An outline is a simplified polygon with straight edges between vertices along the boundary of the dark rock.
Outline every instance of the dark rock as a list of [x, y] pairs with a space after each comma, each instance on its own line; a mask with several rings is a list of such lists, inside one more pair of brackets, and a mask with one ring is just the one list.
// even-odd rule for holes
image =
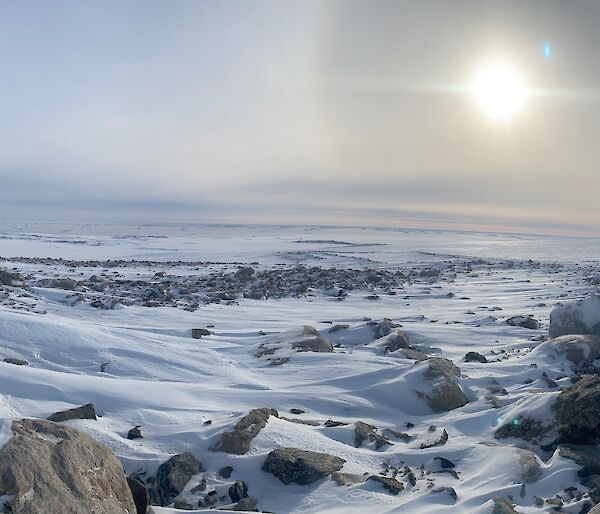
[[229, 488], [228, 493], [230, 498], [232, 502], [236, 503], [242, 499], [248, 497], [248, 487], [244, 481], [237, 481]]
[[92, 419], [96, 421], [97, 417], [94, 405], [91, 402], [82, 406], [75, 408], [57, 412], [48, 417], [48, 421], [59, 422], [75, 419]]
[[382, 484], [384, 488], [389, 492], [394, 495], [398, 495], [404, 488], [403, 482], [400, 482], [394, 478], [381, 476], [382, 475], [373, 475], [368, 478], [368, 481], [373, 481]]
[[303, 485], [307, 485], [325, 477], [336, 471], [339, 471], [343, 467], [345, 460], [328, 454], [308, 451], [292, 448], [282, 448], [271, 451], [263, 463], [262, 470], [266, 472], [271, 473], [286, 485], [292, 483]]
[[131, 492], [136, 509], [136, 514], [146, 514], [150, 499], [148, 490], [145, 485], [142, 481], [135, 477], [127, 477], [127, 483]]
[[30, 364], [27, 361], [15, 358], [8, 357], [3, 359], [3, 362], [15, 365], [22, 366], [26, 366]]
[[562, 441], [573, 443], [588, 443], [597, 442], [599, 436], [600, 422], [600, 377], [596, 375], [584, 375], [574, 384], [564, 390], [559, 394], [555, 403], [555, 409], [559, 423], [559, 430]]
[[237, 503], [233, 508], [234, 511], [255, 511], [258, 504], [257, 500], [253, 498], [248, 497], [240, 499]]
[[174, 502], [174, 508], [178, 510], [183, 510], [190, 511], [194, 509], [193, 505], [190, 504], [185, 501], [180, 499], [176, 499]]
[[218, 444], [211, 448], [212, 451], [220, 451], [241, 456], [249, 451], [252, 441], [266, 425], [268, 420], [271, 415], [279, 417], [278, 413], [275, 409], [261, 408], [259, 409], [254, 409], [245, 416], [234, 426], [232, 431], [223, 433]]
[[169, 506], [183, 490], [192, 477], [202, 471], [203, 467], [200, 461], [191, 453], [186, 452], [174, 456], [159, 466], [156, 477], [152, 494], [153, 499], [159, 506]]
[[429, 442], [423, 443], [421, 443], [420, 447], [421, 449], [425, 449], [433, 447], [445, 445], [448, 440], [448, 434], [446, 430], [444, 428], [442, 435], [437, 440]]
[[513, 419], [495, 430], [494, 437], [500, 439], [512, 437], [521, 438], [527, 441], [538, 441], [542, 436], [548, 432], [549, 428], [545, 426], [540, 422], [531, 418], [519, 418], [516, 424]]
[[127, 439], [132, 440], [136, 439], [143, 438], [140, 428], [142, 428], [138, 425], [128, 431]]
[[289, 411], [293, 414], [298, 415], [305, 413], [305, 411], [301, 409], [293, 408]]
[[[43, 420], [25, 419], [11, 422], [13, 435], [0, 450], [0, 491], [6, 495], [4, 501], [8, 511], [15, 514], [68, 513], [133, 514], [136, 508], [120, 462], [108, 447], [96, 441], [86, 434], [66, 426]], [[31, 496], [25, 494], [29, 491], [35, 491]]]
[[487, 363], [488, 359], [483, 355], [477, 352], [469, 351], [465, 356], [465, 362], [474, 362]]
[[221, 477], [226, 478], [226, 479], [230, 477], [233, 471], [233, 467], [229, 466], [224, 467], [220, 468], [218, 472]]
[[191, 334], [194, 339], [200, 339], [201, 337], [210, 335], [211, 333], [208, 329], [200, 328], [195, 328], [191, 330]]
[[451, 498], [456, 501], [458, 497], [456, 492], [454, 488], [450, 487], [438, 487], [433, 489], [432, 488], [432, 493], [437, 493], [435, 494], [444, 493], [448, 493]]
[[336, 427], [341, 426], [345, 426], [349, 424], [349, 423], [329, 419], [325, 421], [324, 426], [328, 428]]
[[572, 460], [582, 467], [577, 474], [581, 477], [588, 477], [592, 475], [600, 475], [600, 450], [597, 446], [569, 444], [564, 444], [559, 447], [559, 454], [563, 457], [568, 458]]
[[440, 465], [443, 469], [450, 469], [455, 468], [455, 464], [451, 461], [443, 457], [434, 457], [434, 461], [435, 460], [439, 461]]
[[528, 329], [535, 330], [539, 329], [539, 322], [533, 318], [529, 316], [514, 316], [506, 320], [506, 324], [512, 326], [516, 326]]

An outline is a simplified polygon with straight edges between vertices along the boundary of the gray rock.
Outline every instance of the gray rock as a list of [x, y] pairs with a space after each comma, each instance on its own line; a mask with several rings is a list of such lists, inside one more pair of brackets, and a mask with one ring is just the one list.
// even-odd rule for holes
[[355, 430], [354, 445], [359, 448], [363, 443], [366, 440], [375, 444], [376, 450], [384, 446], [393, 444], [382, 434], [378, 430], [375, 426], [359, 421], [355, 423]]
[[262, 408], [258, 409], [254, 409], [245, 416], [234, 426], [232, 431], [223, 433], [219, 442], [210, 449], [213, 451], [219, 451], [237, 455], [242, 455], [248, 452], [252, 441], [266, 425], [268, 420], [271, 415], [279, 417], [278, 413], [275, 409]]
[[128, 431], [127, 439], [132, 440], [136, 439], [143, 438], [140, 428], [142, 428], [138, 425]]
[[600, 336], [596, 335], [566, 335], [557, 337], [546, 342], [539, 348], [551, 348], [556, 351], [559, 355], [564, 355], [567, 360], [581, 367], [590, 366], [596, 359], [600, 358]]
[[237, 503], [233, 508], [234, 511], [255, 511], [258, 504], [257, 500], [253, 498], [248, 497], [240, 499]]
[[377, 482], [383, 485], [384, 489], [394, 495], [398, 495], [404, 488], [403, 484], [394, 478], [381, 476], [382, 475], [373, 475], [368, 478], [368, 481], [372, 481]]
[[460, 369], [450, 360], [440, 357], [432, 357], [425, 360], [428, 366], [425, 372], [425, 378], [429, 380], [440, 377], [448, 379], [460, 379]]
[[436, 412], [445, 412], [459, 408], [469, 403], [468, 398], [457, 383], [453, 381], [443, 381], [433, 386], [432, 394], [427, 396], [427, 401], [432, 410]]
[[[120, 462], [108, 447], [96, 441], [86, 434], [71, 428], [43, 420], [24, 419], [12, 423], [13, 436], [0, 450], [0, 490], [4, 493], [15, 497], [6, 501], [14, 514], [81, 513], [113, 514], [133, 514], [136, 508]], [[30, 496], [26, 493], [32, 490], [34, 494]]]
[[551, 311], [550, 316], [549, 336], [552, 338], [564, 335], [600, 335], [600, 296], [596, 295], [592, 295], [589, 297], [578, 301], [565, 304]]
[[164, 463], [159, 466], [153, 488], [152, 493], [152, 500], [161, 506], [169, 506], [183, 490], [193, 476], [203, 471], [203, 467], [200, 461], [191, 453], [187, 452], [173, 456]]
[[301, 485], [307, 485], [332, 474], [333, 472], [338, 471], [343, 467], [345, 460], [338, 457], [323, 453], [308, 451], [292, 448], [282, 448], [271, 451], [263, 463], [262, 470], [272, 474], [285, 484], [295, 483]]
[[11, 286], [12, 286], [14, 282], [20, 281], [21, 279], [18, 274], [10, 273], [4, 270], [0, 270], [0, 285]]
[[200, 328], [194, 328], [191, 330], [191, 334], [194, 339], [200, 339], [201, 337], [210, 335], [211, 333], [208, 329]]
[[442, 487], [432, 488], [432, 493], [438, 494], [443, 493], [448, 493], [449, 496], [455, 501], [456, 501], [458, 497], [456, 492], [454, 488], [445, 486]]
[[48, 417], [48, 421], [59, 422], [75, 419], [91, 419], [96, 420], [97, 418], [95, 408], [91, 402], [82, 406], [75, 408], [57, 412]]
[[559, 423], [559, 428], [562, 442], [579, 443], [597, 442], [600, 426], [600, 378], [596, 375], [583, 375], [577, 382], [559, 393], [554, 406]]
[[529, 450], [523, 449], [517, 449], [516, 452], [519, 460], [519, 464], [523, 481], [526, 483], [532, 483], [537, 481], [541, 477], [542, 469], [539, 461], [535, 453]]
[[536, 442], [549, 431], [549, 427], [544, 426], [541, 422], [531, 418], [520, 418], [518, 423], [514, 423], [512, 419], [495, 430], [494, 437], [498, 439], [508, 438], [512, 437], [519, 438], [529, 441]]
[[536, 330], [539, 329], [539, 322], [530, 316], [514, 316], [506, 320], [506, 324], [512, 326], [516, 326], [528, 329]]
[[300, 352], [309, 352], [330, 353], [334, 351], [332, 343], [326, 338], [318, 333], [318, 331], [312, 327], [308, 326], [303, 326], [303, 336], [291, 343], [292, 348]]
[[220, 468], [218, 472], [221, 477], [226, 478], [226, 479], [230, 477], [233, 471], [233, 467], [229, 466], [224, 467]]
[[132, 494], [133, 500], [135, 504], [136, 508], [136, 514], [146, 514], [147, 510], [150, 500], [148, 489], [142, 481], [135, 477], [127, 477], [127, 483]]
[[410, 348], [410, 344], [408, 335], [401, 330], [399, 330], [394, 333], [387, 336], [382, 346], [385, 350], [389, 352], [393, 352], [402, 349], [406, 349]]
[[15, 358], [8, 357], [3, 359], [3, 362], [15, 365], [22, 366], [26, 366], [30, 364], [27, 361]]
[[367, 474], [354, 474], [338, 472], [334, 472], [331, 476], [334, 481], [340, 486], [350, 485], [355, 484], [364, 483], [367, 479], [369, 475]]
[[400, 326], [400, 325], [387, 318], [385, 318], [378, 322], [372, 321], [367, 324], [372, 328], [375, 339], [378, 339], [388, 335], [396, 328]]
[[472, 362], [487, 363], [488, 359], [483, 355], [477, 352], [471, 351], [465, 355], [465, 362]]

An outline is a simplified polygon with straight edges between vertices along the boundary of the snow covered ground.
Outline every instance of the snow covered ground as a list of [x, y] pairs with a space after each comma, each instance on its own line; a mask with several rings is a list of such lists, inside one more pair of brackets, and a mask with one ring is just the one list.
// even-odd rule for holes
[[[520, 513], [554, 512], [554, 505], [536, 503], [536, 496], [546, 500], [577, 484], [576, 463], [517, 438], [495, 439], [496, 428], [529, 417], [543, 420], [557, 391], [570, 383], [564, 361], [542, 358], [533, 351], [547, 335], [550, 310], [560, 302], [582, 298], [596, 289], [600, 244], [599, 240], [450, 232], [347, 228], [73, 225], [0, 223], [0, 267], [19, 275], [23, 282], [2, 290], [0, 313], [0, 358], [24, 359], [28, 367], [0, 362], [0, 417], [48, 417], [52, 412], [93, 402], [101, 418], [68, 422], [112, 447], [128, 473], [142, 471], [150, 477], [169, 456], [190, 450], [207, 470], [189, 484], [182, 496], [194, 506], [204, 495], [189, 492], [204, 476], [221, 497], [235, 480], [244, 480], [259, 509], [278, 513], [490, 513], [494, 496], [512, 497]], [[343, 473], [396, 474], [406, 488], [395, 496], [373, 481], [343, 486], [328, 478], [309, 485], [286, 485], [260, 468], [267, 454], [280, 446], [328, 453], [345, 459]], [[399, 352], [385, 353], [371, 323], [386, 318], [401, 326], [415, 350], [452, 360], [461, 370], [460, 384], [470, 403], [448, 412], [434, 412], [422, 396], [428, 392], [419, 363]], [[243, 456], [209, 450], [243, 415], [260, 406], [277, 410]], [[313, 327], [334, 345], [333, 353], [298, 352], [286, 343], [305, 325]], [[377, 449], [372, 445], [354, 446], [354, 423], [360, 420], [375, 426], [393, 443]], [[525, 485], [516, 447], [533, 447], [542, 458], [540, 478]], [[505, 323], [514, 316], [534, 317], [540, 327], [531, 329]], [[578, 513], [584, 499], [564, 503], [563, 512]], [[483, 354], [489, 362], [464, 362], [467, 351]], [[140, 424], [143, 439], [127, 440], [128, 429]], [[452, 461], [456, 474], [443, 471], [438, 456]], [[422, 449], [445, 432], [450, 436], [445, 444]], [[193, 339], [192, 328], [207, 328], [211, 335]], [[224, 465], [235, 469], [228, 480], [216, 473]], [[404, 475], [408, 465], [418, 479], [413, 486]], [[327, 419], [348, 424], [325, 427]], [[263, 299], [244, 297], [258, 290]], [[285, 417], [315, 422], [303, 425]], [[256, 270], [244, 277], [243, 266]], [[280, 345], [272, 354], [260, 351]], [[410, 441], [393, 434], [409, 433]], [[155, 508], [157, 514], [176, 510]]]

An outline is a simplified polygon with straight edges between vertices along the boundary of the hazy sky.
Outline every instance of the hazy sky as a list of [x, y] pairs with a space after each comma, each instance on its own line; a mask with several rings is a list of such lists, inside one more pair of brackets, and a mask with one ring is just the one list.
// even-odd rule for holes
[[[600, 234], [600, 210], [597, 206], [600, 165], [599, 1], [517, 1], [235, 0], [101, 0], [0, 0], [0, 217], [7, 219], [363, 224], [513, 229]], [[508, 61], [531, 90], [522, 110], [508, 121], [496, 122], [484, 113], [468, 90], [478, 72], [496, 60]], [[543, 42], [552, 44], [552, 59], [544, 59]]]

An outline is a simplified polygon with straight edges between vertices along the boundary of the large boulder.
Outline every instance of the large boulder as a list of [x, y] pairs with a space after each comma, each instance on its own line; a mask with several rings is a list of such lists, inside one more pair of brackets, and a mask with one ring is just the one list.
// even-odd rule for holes
[[541, 344], [535, 351], [536, 353], [540, 352], [562, 356], [574, 364], [578, 367], [586, 367], [591, 365], [596, 359], [600, 358], [600, 336], [596, 335], [563, 335], [552, 339]]
[[263, 463], [262, 470], [272, 474], [285, 484], [295, 483], [302, 485], [310, 484], [318, 480], [330, 475], [334, 472], [339, 471], [343, 466], [346, 461], [338, 457], [323, 453], [302, 450], [294, 448], [282, 448], [271, 451]]
[[561, 392], [556, 399], [555, 406], [556, 413], [559, 423], [559, 430], [562, 441], [573, 443], [592, 443], [600, 439], [600, 377], [596, 375], [583, 375], [577, 382]]
[[518, 458], [522, 478], [525, 483], [532, 483], [538, 481], [542, 474], [542, 470], [539, 459], [535, 453], [529, 450], [518, 448], [516, 451]]
[[581, 300], [560, 306], [551, 311], [550, 316], [549, 336], [552, 338], [564, 335], [575, 335], [579, 334], [600, 335], [600, 295], [593, 295]]
[[25, 419], [12, 422], [13, 435], [0, 451], [0, 491], [7, 495], [5, 501], [13, 514], [84, 513], [107, 514], [132, 514], [137, 511], [120, 462], [108, 447], [85, 434], [74, 429], [44, 420]]
[[170, 505], [183, 490], [193, 476], [203, 471], [203, 467], [200, 461], [191, 453], [187, 452], [174, 456], [159, 466], [155, 480], [152, 495], [153, 502], [164, 507]]
[[531, 316], [514, 316], [506, 320], [506, 324], [510, 326], [515, 326], [533, 330], [539, 329], [539, 322]]
[[259, 409], [253, 409], [236, 424], [231, 431], [223, 433], [219, 442], [210, 449], [213, 451], [219, 451], [237, 455], [242, 455], [248, 452], [252, 441], [266, 425], [268, 420], [271, 415], [279, 417], [278, 413], [275, 409], [261, 408]]
[[444, 358], [436, 357], [423, 360], [424, 372], [424, 378], [431, 384], [431, 388], [430, 392], [425, 394], [428, 403], [432, 410], [439, 412], [449, 411], [466, 405], [469, 401], [466, 395], [459, 384], [460, 374], [460, 369], [449, 360]]
[[150, 501], [149, 491], [145, 485], [139, 478], [133, 476], [131, 477], [127, 477], [127, 482], [132, 494], [136, 509], [137, 514], [146, 514], [148, 505], [149, 505]]

